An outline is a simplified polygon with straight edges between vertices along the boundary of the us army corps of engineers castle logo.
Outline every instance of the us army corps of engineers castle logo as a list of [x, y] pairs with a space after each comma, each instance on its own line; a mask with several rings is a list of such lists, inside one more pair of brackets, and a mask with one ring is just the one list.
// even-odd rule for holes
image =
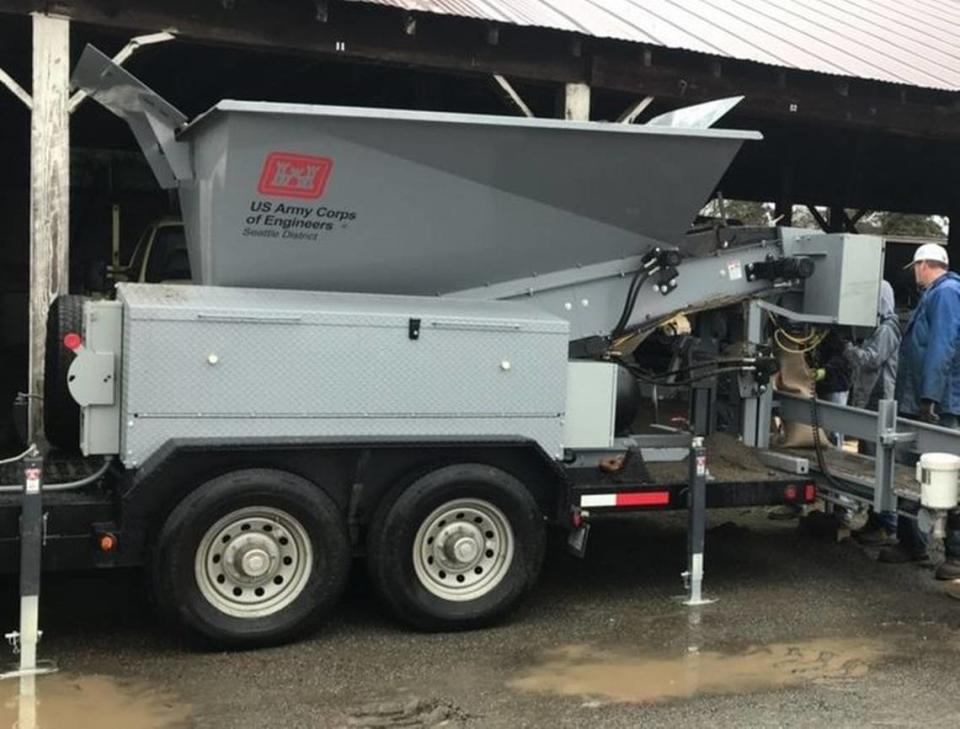
[[322, 196], [333, 168], [333, 160], [329, 158], [279, 152], [273, 152], [268, 155], [265, 161], [257, 188], [259, 193], [266, 196], [308, 199], [315, 199]]

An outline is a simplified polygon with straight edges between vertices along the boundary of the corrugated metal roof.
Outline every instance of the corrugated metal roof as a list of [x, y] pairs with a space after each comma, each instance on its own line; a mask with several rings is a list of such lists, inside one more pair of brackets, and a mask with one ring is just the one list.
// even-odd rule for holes
[[351, 0], [411, 10], [475, 18], [507, 24], [551, 28], [594, 36], [699, 52], [722, 57], [759, 62], [794, 69], [955, 91], [960, 89], [960, 0]]

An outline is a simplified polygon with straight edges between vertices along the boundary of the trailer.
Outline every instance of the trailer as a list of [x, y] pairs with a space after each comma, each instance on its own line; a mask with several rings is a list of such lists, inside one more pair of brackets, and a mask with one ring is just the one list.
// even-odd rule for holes
[[[354, 559], [362, 559], [383, 602], [401, 619], [421, 629], [452, 630], [485, 626], [506, 614], [536, 581], [548, 527], [566, 531], [571, 549], [582, 554], [591, 526], [636, 511], [691, 509], [690, 601], [701, 600], [704, 507], [813, 503], [819, 486], [798, 455], [773, 451], [769, 439], [777, 362], [769, 343], [770, 317], [816, 326], [875, 324], [884, 245], [879, 237], [776, 228], [687, 227], [743, 143], [760, 140], [759, 133], [711, 128], [729, 102], [637, 126], [224, 100], [192, 121], [90, 46], [75, 71], [74, 84], [129, 123], [161, 185], [179, 190], [193, 285], [118, 283], [115, 301], [61, 295], [50, 310], [46, 384], [46, 433], [55, 448], [45, 454], [42, 561], [46, 569], [134, 566], [148, 567], [158, 605], [175, 622], [222, 645], [247, 646], [290, 640], [315, 626], [337, 605]], [[0, 570], [18, 570], [22, 498], [17, 462], [6, 465], [0, 499]], [[688, 392], [680, 422], [658, 417], [659, 389]]]

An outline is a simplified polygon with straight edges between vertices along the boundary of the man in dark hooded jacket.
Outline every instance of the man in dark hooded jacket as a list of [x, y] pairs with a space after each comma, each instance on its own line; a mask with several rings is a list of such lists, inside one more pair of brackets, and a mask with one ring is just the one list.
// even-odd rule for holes
[[[918, 247], [911, 264], [916, 283], [924, 292], [905, 329], [900, 349], [896, 391], [899, 411], [903, 416], [951, 428], [960, 428], [960, 276], [948, 270], [947, 249], [935, 244], [926, 244]], [[927, 559], [926, 541], [913, 521], [900, 519], [900, 546], [886, 548], [879, 553], [881, 561], [898, 562]], [[954, 509], [949, 513], [945, 543], [946, 561], [935, 571], [938, 579], [960, 579], [960, 510]]]
[[[856, 375], [850, 403], [854, 407], [877, 411], [881, 399], [894, 399], [898, 366], [898, 352], [901, 341], [901, 329], [895, 309], [894, 290], [888, 281], [882, 281], [880, 289], [878, 326], [859, 346], [848, 344], [844, 353], [847, 360], [853, 365]], [[895, 543], [895, 536], [897, 529], [897, 514], [893, 513], [871, 514], [865, 527], [853, 533], [853, 537], [861, 543], [874, 546], [884, 546]], [[876, 446], [872, 441], [862, 440], [859, 445], [859, 451], [867, 455], [876, 455]]]
[[858, 346], [848, 344], [844, 355], [853, 366], [856, 372], [855, 384], [851, 397], [850, 404], [854, 407], [877, 410], [880, 399], [893, 399], [895, 395], [896, 381], [898, 368], [898, 352], [901, 341], [901, 328], [896, 314], [894, 292], [890, 283], [885, 280], [881, 282], [879, 304], [879, 322], [873, 333]]

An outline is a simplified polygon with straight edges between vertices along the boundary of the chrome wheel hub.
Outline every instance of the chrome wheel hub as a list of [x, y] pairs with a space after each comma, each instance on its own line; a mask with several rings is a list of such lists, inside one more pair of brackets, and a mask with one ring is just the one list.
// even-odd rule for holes
[[308, 580], [312, 569], [313, 553], [309, 536], [300, 522], [285, 511], [269, 507], [246, 507], [226, 515], [209, 528], [201, 540], [195, 558], [195, 574], [199, 590], [211, 604], [228, 615], [247, 618], [262, 618], [283, 609], [299, 596]]
[[479, 598], [491, 591], [500, 583], [509, 570], [514, 555], [514, 535], [508, 520], [501, 510], [489, 502], [478, 499], [459, 499], [440, 506], [425, 519], [415, 537], [413, 549], [414, 568], [420, 582], [431, 593], [442, 598], [455, 601], [465, 601]]

